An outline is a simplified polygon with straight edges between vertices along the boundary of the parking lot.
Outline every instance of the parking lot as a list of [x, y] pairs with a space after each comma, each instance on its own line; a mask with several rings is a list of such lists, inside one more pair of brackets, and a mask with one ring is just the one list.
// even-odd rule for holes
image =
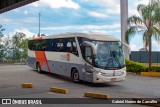
[[[107, 94], [112, 98], [160, 98], [160, 78], [152, 77], [144, 77], [129, 73], [127, 74], [127, 78], [125, 81], [121, 82], [110, 83], [100, 84], [93, 84], [84, 82], [79, 84], [78, 83], [74, 83], [71, 79], [60, 76], [53, 74], [46, 73], [42, 74], [37, 73], [36, 71], [26, 65], [0, 65], [0, 97], [2, 98], [6, 97], [11, 98], [84, 98], [84, 93], [87, 92], [95, 92]], [[62, 94], [50, 92], [50, 87], [54, 87], [65, 88], [69, 90], [69, 94]], [[33, 83], [34, 87], [30, 89], [26, 89], [21, 87], [22, 82], [23, 83]], [[127, 107], [127, 105], [123, 105], [122, 107]], [[141, 106], [142, 107], [141, 105], [136, 105], [137, 107]], [[78, 105], [81, 106], [83, 105]]]

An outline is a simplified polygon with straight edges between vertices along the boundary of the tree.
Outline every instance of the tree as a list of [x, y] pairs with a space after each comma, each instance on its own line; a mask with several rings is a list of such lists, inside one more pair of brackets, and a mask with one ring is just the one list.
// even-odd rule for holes
[[12, 59], [15, 60], [21, 60], [22, 59], [21, 56], [22, 52], [24, 51], [22, 47], [23, 47], [22, 44], [24, 43], [22, 43], [26, 35], [24, 33], [18, 32], [12, 37], [12, 44], [13, 54]]
[[0, 62], [4, 61], [3, 60], [4, 51], [3, 50], [4, 47], [1, 43], [0, 45]]
[[26, 60], [28, 56], [28, 39], [25, 38], [21, 40], [23, 41], [20, 42], [20, 47], [19, 47], [21, 51], [20, 50], [21, 60]]
[[0, 44], [2, 42], [1, 38], [4, 36], [3, 33], [4, 29], [5, 30], [0, 23]]
[[129, 27], [126, 33], [125, 38], [126, 41], [129, 45], [129, 42], [133, 36], [135, 36], [136, 33], [141, 33], [143, 37], [143, 41], [145, 45], [145, 48], [150, 50], [148, 51], [149, 57], [149, 72], [151, 69], [150, 70], [151, 64], [152, 60], [151, 62], [152, 54], [151, 56], [152, 46], [152, 38], [154, 38], [158, 43], [160, 40], [160, 1], [158, 0], [150, 0], [149, 4], [148, 5], [140, 4], [137, 6], [138, 13], [139, 11], [140, 16], [138, 16], [134, 15], [128, 18], [128, 27]]
[[11, 55], [12, 57], [12, 38], [8, 35], [9, 36], [5, 36], [3, 40], [3, 46], [4, 44], [3, 49], [3, 59], [7, 60], [8, 61], [12, 60], [11, 57], [12, 59]]
[[5, 30], [0, 23], [0, 61], [4, 60], [3, 59], [3, 51], [4, 45], [2, 43], [2, 37], [4, 36], [3, 33], [4, 29]]

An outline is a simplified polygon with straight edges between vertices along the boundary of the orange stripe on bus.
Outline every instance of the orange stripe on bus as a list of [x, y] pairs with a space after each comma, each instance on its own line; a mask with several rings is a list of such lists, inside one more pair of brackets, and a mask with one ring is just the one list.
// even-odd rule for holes
[[[35, 51], [36, 59], [40, 64], [40, 67], [43, 68], [45, 63], [46, 63], [48, 71], [49, 72], [50, 72], [50, 68], [45, 54], [45, 51]], [[36, 37], [38, 38], [33, 38], [33, 40], [42, 40], [42, 37]]]
[[40, 65], [42, 69], [46, 61], [45, 56], [43, 51], [35, 51], [36, 58], [37, 60], [40, 64]]
[[40, 64], [41, 68], [43, 68], [45, 63], [46, 63], [48, 71], [49, 73], [50, 71], [50, 70], [48, 62], [44, 51], [35, 51], [36, 59]]
[[47, 66], [48, 70], [48, 72], [51, 72], [48, 62], [47, 57], [46, 59], [45, 51], [44, 54]]

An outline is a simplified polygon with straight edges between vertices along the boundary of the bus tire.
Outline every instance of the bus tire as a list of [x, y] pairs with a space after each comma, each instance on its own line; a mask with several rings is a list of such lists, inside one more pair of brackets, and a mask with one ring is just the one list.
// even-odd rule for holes
[[40, 68], [40, 64], [41, 63], [37, 62], [36, 67], [36, 69], [38, 73], [42, 73], [41, 66]]
[[79, 83], [80, 82], [78, 70], [77, 69], [73, 69], [72, 72], [72, 80], [77, 83]]

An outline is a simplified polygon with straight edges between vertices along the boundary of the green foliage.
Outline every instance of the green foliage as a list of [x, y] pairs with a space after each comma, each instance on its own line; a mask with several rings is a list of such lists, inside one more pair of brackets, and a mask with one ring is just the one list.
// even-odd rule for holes
[[131, 61], [126, 59], [126, 67], [128, 72], [138, 73], [143, 72], [144, 72], [148, 69], [147, 68], [145, 65], [139, 64], [141, 63]]
[[[26, 39], [26, 35], [24, 33], [20, 32], [16, 32], [15, 36], [14, 34], [13, 37], [7, 36], [6, 36], [4, 37], [4, 36], [3, 33], [3, 32], [5, 29], [4, 30], [1, 24], [0, 25], [0, 62], [9, 62], [22, 61], [26, 61], [28, 54], [27, 55], [28, 51], [27, 53], [28, 47], [28, 39]], [[3, 38], [3, 41], [2, 38], [3, 37], [5, 38]]]
[[[154, 72], [160, 72], [160, 66], [151, 66], [151, 71]], [[148, 66], [146, 71], [148, 71], [149, 67], [148, 69]]]
[[148, 48], [149, 44], [149, 40], [151, 36], [152, 37], [158, 42], [160, 41], [160, 25], [159, 27], [160, 19], [160, 12], [159, 14], [160, 8], [160, 1], [158, 0], [151, 0], [148, 5], [140, 4], [137, 6], [137, 11], [138, 11], [140, 16], [132, 15], [134, 16], [129, 17], [127, 23], [128, 21], [128, 26], [129, 26], [125, 36], [126, 43], [127, 41], [128, 45], [132, 37], [134, 37], [136, 33], [140, 33], [141, 36], [143, 36], [143, 41], [145, 45], [145, 48]]
[[4, 30], [1, 24], [0, 25], [0, 62], [3, 58], [3, 51], [4, 45], [2, 43], [2, 37], [4, 36], [3, 33], [3, 32], [5, 29]]
[[25, 60], [27, 57], [27, 39], [24, 37], [27, 36], [23, 33], [19, 32], [17, 32], [12, 38], [13, 53], [12, 59], [15, 60]]
[[149, 50], [149, 68], [151, 65], [151, 59], [152, 43], [152, 38], [154, 38], [159, 44], [160, 40], [160, 9], [160, 0], [149, 0], [151, 1], [147, 4], [149, 5], [139, 4], [137, 7], [137, 11], [138, 11], [140, 16], [136, 16], [134, 15], [128, 18], [128, 30], [126, 32], [125, 39], [126, 43], [130, 44], [129, 43], [132, 37], [134, 37], [136, 33], [139, 33], [140, 36], [142, 36], [144, 45], [144, 48], [147, 50]]
[[5, 30], [0, 23], [0, 43], [2, 41], [1, 39], [4, 35], [3, 34], [4, 29]]
[[28, 39], [23, 39], [20, 43], [20, 47], [18, 47], [22, 50], [21, 53], [21, 59], [23, 60], [27, 59], [28, 55]]
[[[126, 59], [126, 67], [128, 72], [138, 73], [143, 72], [148, 72], [149, 69], [150, 68], [140, 63], [131, 61]], [[151, 66], [151, 71], [154, 72], [160, 72], [160, 66]]]
[[3, 56], [3, 49], [4, 47], [1, 43], [0, 46], [0, 60], [2, 60]]
[[20, 32], [18, 32], [14, 35], [12, 36], [14, 37], [6, 36], [5, 36], [2, 42], [2, 46], [0, 43], [0, 62], [25, 62], [27, 60], [28, 54], [27, 55], [28, 51], [27, 52], [28, 48], [28, 38], [27, 40], [26, 35]]

